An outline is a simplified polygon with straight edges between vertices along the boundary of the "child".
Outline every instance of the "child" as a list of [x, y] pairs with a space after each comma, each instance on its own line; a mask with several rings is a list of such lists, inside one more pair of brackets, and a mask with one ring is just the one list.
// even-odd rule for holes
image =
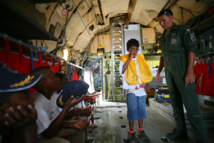
[[[129, 54], [121, 56], [120, 57], [120, 66], [119, 71], [123, 78], [123, 87], [126, 91], [127, 111], [127, 117], [129, 121], [129, 127], [128, 138], [123, 140], [125, 141], [123, 142], [138, 142], [138, 139], [148, 143], [149, 143], [149, 139], [145, 133], [143, 129], [143, 121], [146, 117], [146, 111], [145, 88], [148, 92], [149, 86], [148, 82], [150, 82], [153, 78], [148, 65], [145, 60], [143, 55], [137, 55], [137, 53], [139, 49], [139, 42], [135, 39], [130, 39], [127, 43], [127, 50]], [[138, 120], [138, 138], [135, 136], [134, 127], [134, 121], [135, 121]], [[144, 89], [144, 85], [145, 83], [145, 87]]]

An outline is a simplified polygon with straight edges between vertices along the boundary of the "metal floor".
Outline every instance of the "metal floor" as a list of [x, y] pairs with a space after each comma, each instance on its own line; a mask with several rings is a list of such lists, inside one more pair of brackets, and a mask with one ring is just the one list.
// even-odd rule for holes
[[[94, 123], [96, 127], [92, 129], [89, 128], [90, 132], [88, 134], [89, 137], [93, 137], [94, 140], [93, 143], [123, 143], [123, 138], [127, 137], [127, 133], [129, 129], [128, 124], [127, 118], [126, 116], [127, 108], [125, 103], [113, 103], [107, 102], [101, 105], [103, 105], [96, 108], [95, 118]], [[167, 134], [167, 133], [172, 131], [174, 127], [173, 123], [170, 122], [164, 117], [160, 114], [154, 110], [147, 106], [147, 119], [144, 120], [143, 128], [150, 139], [150, 143], [162, 143], [161, 139], [159, 139]], [[188, 134], [189, 138], [188, 140], [176, 142], [170, 141], [170, 143], [194, 143], [193, 135], [192, 134], [190, 130], [188, 130]], [[214, 143], [214, 130], [209, 130], [208, 133], [209, 138], [207, 143]], [[136, 120], [134, 128], [135, 132], [136, 132], [138, 128], [138, 124]]]

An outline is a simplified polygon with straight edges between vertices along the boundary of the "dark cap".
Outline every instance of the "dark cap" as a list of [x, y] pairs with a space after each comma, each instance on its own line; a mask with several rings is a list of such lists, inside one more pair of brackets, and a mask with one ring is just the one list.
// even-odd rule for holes
[[71, 72], [67, 74], [58, 72], [54, 74], [59, 78], [61, 79], [59, 80], [63, 80], [69, 77], [70, 75], [71, 77], [72, 72]]
[[173, 16], [173, 14], [171, 10], [170, 9], [166, 9], [161, 11], [160, 11], [158, 15], [158, 17], [162, 16], [164, 14], [167, 16]]
[[20, 90], [25, 90], [33, 86], [38, 82], [41, 77], [41, 75], [32, 75], [20, 74], [12, 70], [4, 68], [0, 68], [0, 93], [13, 92], [22, 91]]
[[65, 76], [67, 74], [58, 72], [54, 74], [59, 78], [60, 78], [61, 81]]
[[89, 86], [86, 82], [79, 80], [74, 80], [70, 82], [68, 82], [63, 84], [63, 89], [57, 100], [57, 105], [61, 108], [63, 108], [66, 102], [72, 95], [77, 99], [81, 97], [82, 95], [87, 93]]

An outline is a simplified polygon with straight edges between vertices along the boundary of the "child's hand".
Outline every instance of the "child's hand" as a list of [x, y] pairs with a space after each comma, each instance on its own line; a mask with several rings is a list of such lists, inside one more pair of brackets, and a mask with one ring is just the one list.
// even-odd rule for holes
[[77, 120], [74, 124], [74, 128], [79, 129], [77, 130], [82, 130], [86, 129], [89, 125], [90, 121], [89, 123], [89, 120], [85, 119], [83, 120]]
[[128, 54], [131, 56], [129, 56], [131, 59], [136, 57], [136, 55], [137, 54], [133, 53]]
[[144, 89], [147, 93], [150, 89], [150, 87], [148, 83], [146, 83]]
[[85, 98], [85, 95], [83, 95], [78, 99], [72, 100], [74, 99], [73, 94], [70, 98], [70, 99], [67, 100], [65, 104], [65, 108], [64, 106], [65, 109], [69, 109], [81, 101]]

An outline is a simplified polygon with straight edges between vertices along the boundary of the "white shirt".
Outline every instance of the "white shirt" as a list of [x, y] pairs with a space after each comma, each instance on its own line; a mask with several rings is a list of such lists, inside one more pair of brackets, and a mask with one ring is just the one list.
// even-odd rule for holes
[[[120, 62], [119, 73], [120, 71], [120, 73], [123, 78], [123, 89], [129, 90], [132, 89], [132, 90], [136, 88], [137, 87], [138, 89], [140, 88], [140, 84], [134, 85], [130, 85], [126, 82], [125, 77], [126, 70], [122, 75], [122, 69], [124, 64], [121, 60]], [[144, 89], [142, 90], [141, 88], [141, 90], [136, 90], [131, 92], [133, 93], [137, 96], [144, 96], [146, 95], [146, 91], [145, 93]], [[135, 61], [135, 64], [137, 69], [136, 69], [138, 77], [141, 77], [140, 76], [139, 67], [136, 56], [135, 58], [131, 59]], [[141, 83], [140, 78], [139, 78], [139, 82]]]
[[48, 128], [52, 121], [54, 121], [59, 114], [60, 112], [60, 110], [56, 103], [56, 101], [58, 97], [58, 93], [56, 92], [53, 94], [50, 100], [48, 99], [40, 93], [38, 92], [36, 92], [32, 94], [32, 97], [35, 99], [34, 104], [37, 111], [37, 118], [36, 122], [38, 129], [37, 128], [37, 133], [38, 135], [42, 133], [42, 132]]

